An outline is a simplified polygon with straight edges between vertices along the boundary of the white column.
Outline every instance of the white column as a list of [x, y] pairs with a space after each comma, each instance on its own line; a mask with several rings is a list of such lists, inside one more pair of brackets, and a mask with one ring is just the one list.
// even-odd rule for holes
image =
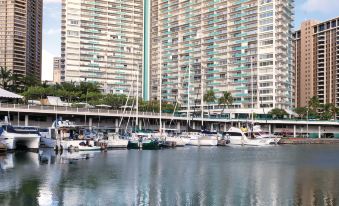
[[93, 119], [91, 118], [89, 118], [89, 122], [88, 122], [90, 130], [91, 128], [92, 130]]
[[321, 138], [321, 126], [318, 126], [318, 138]]
[[211, 123], [211, 131], [213, 131], [214, 130], [213, 123]]
[[193, 129], [197, 128], [196, 127], [196, 126], [195, 122], [192, 123]]
[[142, 122], [140, 118], [138, 118], [138, 125], [137, 123], [138, 127], [137, 127], [140, 131], [142, 127]]
[[225, 122], [224, 127], [224, 132], [227, 132], [227, 124]]
[[294, 125], [293, 128], [293, 137], [296, 138], [296, 125]]
[[115, 132], [118, 133], [119, 131], [119, 119], [115, 119]]
[[27, 115], [25, 115], [25, 126], [29, 126], [29, 116]]
[[177, 123], [177, 129], [179, 133], [181, 129], [181, 122], [179, 120]]
[[272, 132], [272, 125], [271, 124], [267, 125], [269, 126], [269, 134], [273, 133]]

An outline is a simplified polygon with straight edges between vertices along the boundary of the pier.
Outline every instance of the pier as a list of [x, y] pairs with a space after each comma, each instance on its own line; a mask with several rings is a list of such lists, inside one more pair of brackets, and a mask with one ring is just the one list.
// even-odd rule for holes
[[[127, 124], [135, 124], [137, 118], [139, 128], [159, 129], [159, 113], [149, 112], [139, 112], [133, 111], [113, 110], [100, 108], [79, 108], [55, 106], [43, 106], [15, 104], [8, 104], [0, 103], [0, 109], [1, 116], [10, 116], [10, 120], [13, 125], [30, 126], [49, 127], [56, 118], [61, 117], [65, 120], [71, 120], [83, 125], [91, 126], [118, 128], [122, 117], [120, 128], [125, 128]], [[264, 130], [271, 133], [279, 133], [291, 137], [303, 137], [308, 134], [313, 138], [339, 138], [339, 122], [335, 121], [312, 121], [300, 120], [278, 119], [255, 119], [253, 123], [261, 125]], [[189, 121], [190, 125], [193, 129], [201, 129], [203, 119], [204, 126], [211, 130], [227, 131], [228, 127], [235, 126], [239, 127], [244, 124], [251, 121], [248, 119], [214, 118], [205, 117], [202, 119], [199, 115], [198, 117], [191, 117]], [[179, 116], [167, 113], [162, 113], [162, 117], [163, 128], [175, 129], [179, 131], [185, 131], [187, 123], [187, 116]]]

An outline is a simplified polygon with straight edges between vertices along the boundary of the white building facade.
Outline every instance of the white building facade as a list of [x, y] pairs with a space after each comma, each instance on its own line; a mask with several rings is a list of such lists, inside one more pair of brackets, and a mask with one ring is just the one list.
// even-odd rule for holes
[[62, 81], [67, 82], [77, 82], [84, 81], [100, 83], [103, 92], [107, 93], [126, 94], [131, 93], [135, 95], [138, 89], [140, 96], [142, 89], [143, 40], [143, 14], [143, 0], [62, 0]]
[[234, 104], [231, 108], [246, 112], [253, 107], [258, 112], [262, 112], [264, 107], [268, 109], [279, 108], [291, 110], [294, 104], [293, 91], [292, 44], [292, 28], [294, 4], [294, 0], [198, 0], [192, 1], [152, 0], [151, 11], [152, 18], [151, 27], [151, 37], [150, 90], [152, 99], [161, 99], [171, 102], [178, 102], [184, 107], [188, 106], [200, 108], [202, 103], [207, 104], [203, 99], [203, 95], [209, 90], [213, 90], [218, 98], [225, 91], [231, 92], [234, 98]]

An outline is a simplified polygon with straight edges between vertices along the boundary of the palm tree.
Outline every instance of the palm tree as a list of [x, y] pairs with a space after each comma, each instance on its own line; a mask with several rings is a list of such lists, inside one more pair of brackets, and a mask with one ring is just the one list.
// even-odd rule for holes
[[209, 107], [209, 117], [210, 115], [210, 104], [215, 102], [216, 99], [215, 94], [213, 90], [208, 90], [206, 94], [204, 94], [204, 101], [208, 103]]
[[307, 117], [308, 110], [307, 112], [308, 108], [304, 107], [298, 107], [294, 109], [294, 111], [297, 115], [298, 113], [299, 118], [304, 119], [305, 117], [306, 115]]
[[318, 110], [320, 106], [320, 102], [318, 97], [316, 96], [314, 96], [309, 100], [308, 105], [309, 107], [312, 112], [317, 113], [317, 109]]
[[218, 101], [219, 105], [223, 105], [223, 108], [220, 114], [221, 116], [222, 114], [223, 113], [226, 106], [232, 105], [234, 100], [232, 94], [227, 91], [224, 91], [222, 96], [220, 97]]
[[282, 118], [286, 115], [288, 115], [288, 113], [283, 109], [277, 108], [272, 109], [269, 113], [270, 114], [274, 117], [281, 118]]
[[336, 117], [337, 109], [334, 104], [330, 103], [327, 103], [321, 106], [322, 113], [321, 114], [321, 119], [324, 120], [330, 120], [333, 116], [335, 120]]
[[10, 85], [13, 79], [13, 74], [11, 70], [9, 70], [5, 67], [2, 67], [1, 65], [0, 70], [0, 85], [3, 89], [7, 90], [10, 89]]

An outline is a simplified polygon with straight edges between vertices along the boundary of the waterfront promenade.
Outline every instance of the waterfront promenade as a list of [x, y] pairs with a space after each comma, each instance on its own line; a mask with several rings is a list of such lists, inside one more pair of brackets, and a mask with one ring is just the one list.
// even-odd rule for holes
[[[48, 127], [57, 116], [61, 116], [67, 118], [78, 118], [80, 123], [91, 126], [100, 124], [102, 126], [109, 126], [118, 127], [120, 118], [127, 119], [136, 119], [137, 116], [140, 122], [140, 126], [142, 126], [142, 120], [150, 122], [150, 128], [158, 128], [160, 114], [153, 112], [139, 112], [127, 110], [114, 110], [103, 108], [81, 108], [54, 106], [45, 106], [14, 104], [8, 104], [0, 103], [0, 112], [4, 115], [9, 115], [13, 116], [11, 120], [15, 124], [19, 124], [27, 126], [38, 125]], [[253, 121], [257, 124], [263, 125], [268, 132], [285, 132], [295, 137], [302, 133], [311, 133], [318, 134], [319, 137], [326, 133], [339, 134], [339, 122], [335, 121], [313, 121], [289, 119], [256, 119]], [[210, 118], [206, 115], [203, 119], [199, 116], [190, 117], [190, 125], [194, 128], [200, 128], [203, 120], [205, 126], [207, 126], [212, 129], [217, 129], [225, 131], [230, 125], [239, 126], [244, 123], [252, 121], [248, 119], [233, 119], [222, 117], [216, 117]], [[173, 129], [182, 130], [186, 129], [187, 118], [185, 114], [180, 116], [167, 113], [162, 113], [161, 118], [164, 124], [163, 128], [171, 127]], [[38, 122], [30, 120], [30, 116], [35, 116], [38, 115], [47, 117], [47, 125], [46, 121]], [[20, 119], [24, 116], [24, 122]]]

